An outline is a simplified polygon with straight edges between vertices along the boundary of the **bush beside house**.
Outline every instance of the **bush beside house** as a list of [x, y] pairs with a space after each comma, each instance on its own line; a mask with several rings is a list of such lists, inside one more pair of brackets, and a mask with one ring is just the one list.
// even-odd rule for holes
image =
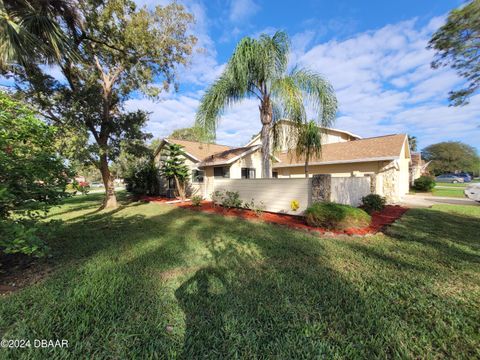
[[346, 205], [339, 204], [328, 202], [317, 202], [305, 210], [305, 219], [308, 225], [318, 227], [335, 230], [343, 230], [351, 228], [360, 228], [369, 226], [372, 218], [364, 210]]
[[415, 180], [414, 183], [413, 188], [418, 191], [427, 192], [431, 192], [434, 188], [436, 185], [436, 183], [433, 177], [427, 176], [421, 176], [421, 177]]

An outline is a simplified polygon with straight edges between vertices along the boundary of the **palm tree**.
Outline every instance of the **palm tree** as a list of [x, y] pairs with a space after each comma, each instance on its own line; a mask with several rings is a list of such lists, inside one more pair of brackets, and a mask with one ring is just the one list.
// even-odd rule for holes
[[0, 69], [6, 69], [13, 64], [25, 65], [32, 62], [32, 59], [44, 63], [51, 63], [60, 59], [62, 54], [69, 54], [74, 55], [69, 45], [68, 39], [62, 27], [75, 31], [81, 28], [81, 20], [75, 4], [70, 0], [57, 0], [53, 1], [37, 0], [32, 1], [24, 0], [0, 0]]
[[410, 150], [413, 152], [416, 152], [417, 150], [417, 137], [415, 136], [408, 135], [408, 141], [410, 146]]
[[309, 176], [309, 172], [308, 168], [310, 159], [312, 155], [318, 157], [320, 156], [322, 144], [321, 143], [321, 128], [318, 127], [315, 121], [311, 120], [308, 123], [301, 125], [299, 132], [295, 150], [297, 158], [304, 156], [305, 158], [305, 177], [308, 178]]
[[262, 177], [267, 178], [271, 177], [270, 159], [271, 153], [270, 138], [272, 127], [281, 117], [287, 118], [297, 124], [304, 123], [306, 118], [305, 102], [311, 104], [317, 116], [319, 123], [323, 126], [328, 126], [334, 119], [337, 108], [337, 101], [332, 87], [322, 76], [312, 71], [296, 67], [288, 73], [289, 41], [288, 36], [283, 32], [277, 32], [272, 36], [262, 35], [257, 39], [246, 37], [239, 42], [223, 73], [206, 92], [202, 99], [196, 119], [196, 124], [214, 135], [220, 115], [225, 108], [246, 98], [253, 97], [259, 100], [260, 119], [262, 126], [261, 134], [262, 144]]

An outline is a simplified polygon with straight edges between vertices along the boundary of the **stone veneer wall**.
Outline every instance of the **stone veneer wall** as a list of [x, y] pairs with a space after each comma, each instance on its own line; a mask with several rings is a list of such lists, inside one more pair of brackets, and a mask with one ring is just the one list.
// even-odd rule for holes
[[312, 197], [311, 195], [312, 202], [318, 202], [331, 201], [331, 186], [332, 184], [331, 179], [331, 175], [327, 174], [317, 174], [312, 176], [311, 191]]
[[391, 203], [399, 201], [399, 192], [398, 185], [400, 174], [399, 170], [396, 167], [393, 161], [382, 168], [377, 176], [382, 176], [383, 180], [383, 184], [382, 195], [386, 197], [387, 201]]

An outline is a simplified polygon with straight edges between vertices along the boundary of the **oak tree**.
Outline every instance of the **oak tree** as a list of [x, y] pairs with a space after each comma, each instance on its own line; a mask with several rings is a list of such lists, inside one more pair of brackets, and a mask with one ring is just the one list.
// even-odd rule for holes
[[14, 74], [18, 85], [18, 91], [24, 93], [41, 111], [45, 118], [61, 127], [65, 139], [63, 148], [75, 152], [76, 157], [89, 161], [100, 170], [106, 191], [103, 208], [117, 207], [114, 180], [108, 164], [119, 155], [121, 147], [127, 148], [143, 142], [149, 137], [142, 130], [149, 116], [145, 111], [127, 111], [125, 105], [127, 100], [140, 94], [154, 98], [176, 85], [176, 68], [187, 63], [196, 39], [188, 30], [194, 18], [183, 7], [175, 2], [165, 6], [157, 6], [152, 10], [145, 7], [138, 8], [133, 0], [85, 0], [78, 3], [83, 22], [83, 28], [64, 27], [70, 46], [78, 55], [78, 59], [65, 56], [58, 61], [58, 67], [64, 79], [53, 78], [46, 68], [34, 63], [16, 67]]

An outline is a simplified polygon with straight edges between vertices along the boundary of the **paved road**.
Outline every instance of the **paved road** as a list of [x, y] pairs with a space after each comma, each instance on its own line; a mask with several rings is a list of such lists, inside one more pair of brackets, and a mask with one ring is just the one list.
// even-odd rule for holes
[[430, 207], [436, 204], [442, 204], [465, 205], [480, 206], [480, 203], [474, 201], [466, 198], [441, 197], [425, 195], [426, 194], [409, 194], [404, 196], [404, 200], [400, 204], [409, 207]]

